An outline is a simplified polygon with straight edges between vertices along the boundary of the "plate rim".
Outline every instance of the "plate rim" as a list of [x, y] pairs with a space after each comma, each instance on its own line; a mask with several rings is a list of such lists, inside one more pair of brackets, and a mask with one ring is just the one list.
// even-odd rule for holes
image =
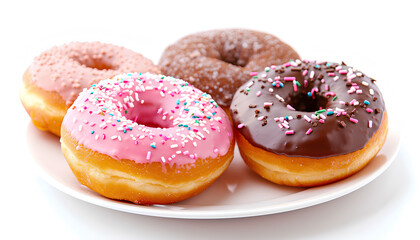
[[[38, 162], [33, 155], [33, 153], [29, 150], [31, 157], [39, 176], [45, 181], [62, 192], [82, 201], [102, 207], [128, 213], [148, 216], [183, 219], [229, 219], [268, 215], [292, 211], [316, 205], [339, 198], [352, 192], [357, 190], [371, 182], [383, 173], [392, 163], [395, 159], [399, 151], [401, 143], [401, 132], [396, 128], [389, 127], [389, 131], [385, 145], [387, 141], [391, 141], [391, 134], [396, 144], [394, 151], [390, 153], [389, 160], [386, 161], [370, 174], [366, 176], [360, 181], [350, 184], [339, 190], [334, 192], [320, 195], [315, 195], [311, 197], [283, 203], [265, 206], [261, 206], [257, 208], [244, 208], [224, 209], [221, 211], [194, 209], [190, 210], [172, 205], [159, 205], [153, 206], [137, 205], [130, 203], [106, 198], [98, 194], [93, 195], [88, 195], [74, 189], [62, 183], [49, 174]], [[331, 184], [325, 185], [317, 188], [326, 188], [331, 185], [335, 184], [339, 184], [359, 174], [364, 169], [350, 177]], [[316, 188], [309, 188], [303, 191], [309, 191]], [[245, 206], [254, 204], [248, 202]], [[179, 207], [184, 210], [178, 212]], [[265, 200], [268, 201], [274, 201], [277, 199]], [[216, 206], [229, 206], [228, 204]], [[30, 122], [28, 126], [33, 123]]]

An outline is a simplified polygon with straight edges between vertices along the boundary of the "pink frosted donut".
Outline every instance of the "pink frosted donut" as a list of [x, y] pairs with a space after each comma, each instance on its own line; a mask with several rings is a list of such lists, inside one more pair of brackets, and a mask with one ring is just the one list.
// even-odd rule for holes
[[132, 73], [134, 74], [119, 75], [111, 79], [103, 80], [82, 92], [68, 111], [63, 121], [61, 132], [61, 142], [64, 155], [78, 180], [93, 190], [109, 198], [126, 200], [143, 204], [162, 204], [180, 201], [201, 192], [223, 173], [230, 163], [233, 157], [234, 142], [231, 124], [226, 114], [209, 95], [193, 87], [184, 81], [161, 75]]
[[56, 46], [44, 52], [39, 56], [35, 58], [33, 62], [24, 74], [20, 96], [23, 104], [37, 127], [43, 130], [48, 130], [59, 136], [61, 123], [67, 108], [71, 105], [83, 88], [87, 88], [101, 80], [126, 72], [149, 72], [160, 73], [158, 67], [154, 65], [152, 61], [144, 57], [140, 54], [123, 47], [97, 42], [73, 42], [60, 46]]

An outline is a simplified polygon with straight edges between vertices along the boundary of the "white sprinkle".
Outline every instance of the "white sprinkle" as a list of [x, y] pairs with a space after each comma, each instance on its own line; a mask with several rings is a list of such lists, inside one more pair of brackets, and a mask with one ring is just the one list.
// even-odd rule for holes
[[110, 139], [114, 140], [118, 138], [118, 136], [114, 135], [110, 137], [112, 138]]
[[367, 86], [369, 85], [366, 81], [362, 81], [362, 85]]
[[82, 131], [83, 125], [79, 125], [79, 131]]
[[193, 144], [196, 148], [197, 147], [197, 143], [195, 142], [193, 142]]
[[371, 128], [372, 128], [372, 120], [369, 120], [368, 127]]
[[277, 94], [274, 96], [280, 101], [284, 102], [284, 99], [280, 96]]
[[173, 144], [169, 147], [171, 148], [175, 148], [178, 147], [178, 144]]
[[150, 160], [151, 156], [151, 152], [149, 150], [146, 157], [147, 160]]
[[373, 89], [369, 89], [369, 91], [370, 95], [374, 95], [374, 90]]
[[162, 162], [166, 162], [165, 158], [162, 156], [161, 158]]

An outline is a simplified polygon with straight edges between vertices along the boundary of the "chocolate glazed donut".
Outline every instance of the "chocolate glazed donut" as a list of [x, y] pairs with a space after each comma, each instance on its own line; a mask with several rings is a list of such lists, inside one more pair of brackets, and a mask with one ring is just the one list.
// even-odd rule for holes
[[[292, 179], [273, 180], [271, 177], [263, 176], [271, 181], [292, 186], [306, 186], [319, 185], [343, 178], [359, 170], [373, 158], [383, 145], [388, 130], [386, 109], [382, 95], [373, 79], [352, 67], [329, 62], [301, 61], [297, 60], [278, 66], [268, 67], [262, 72], [254, 76], [238, 90], [233, 99], [231, 107], [232, 118], [237, 131], [237, 142], [244, 160], [250, 160], [250, 150], [241, 148], [245, 146], [264, 150], [267, 159], [271, 156], [278, 156], [274, 165], [282, 161], [297, 165], [280, 171], [292, 175]], [[319, 179], [306, 181], [305, 178], [317, 171]], [[344, 170], [339, 175], [330, 172], [335, 169]], [[305, 170], [305, 166], [310, 169], [310, 173]], [[330, 179], [327, 174], [332, 174]]]
[[288, 45], [283, 42], [273, 35], [255, 31], [238, 29], [226, 29], [224, 30], [215, 30], [197, 33], [185, 37], [166, 48], [160, 60], [159, 64], [163, 74], [172, 76], [183, 79], [190, 82], [196, 87], [212, 95], [219, 105], [223, 107], [229, 107], [234, 93], [243, 83], [249, 79], [249, 73], [253, 71], [260, 71], [268, 65], [278, 65], [293, 59], [299, 58], [298, 54]]

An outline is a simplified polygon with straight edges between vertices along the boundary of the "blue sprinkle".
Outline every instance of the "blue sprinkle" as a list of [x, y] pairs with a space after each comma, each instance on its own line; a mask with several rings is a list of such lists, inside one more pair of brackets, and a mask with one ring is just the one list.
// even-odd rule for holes
[[313, 97], [312, 96], [311, 92], [307, 92], [307, 94], [309, 97]]
[[288, 122], [289, 118], [288, 116], [287, 116], [285, 116], [285, 120], [287, 120]]
[[117, 119], [117, 122], [121, 122], [121, 120], [119, 119]]
[[93, 133], [96, 131], [92, 130], [91, 134], [95, 134]]
[[123, 129], [123, 132], [126, 133], [127, 132], [126, 129]]
[[327, 114], [329, 116], [334, 114], [334, 112], [332, 111], [328, 111]]
[[205, 116], [209, 119], [211, 119], [211, 117], [209, 116]]
[[179, 105], [180, 102], [178, 98], [176, 101], [177, 106], [178, 105]]
[[365, 100], [364, 99], [364, 104], [369, 105], [371, 103], [369, 101]]
[[326, 66], [329, 67], [332, 65], [330, 63], [326, 63]]
[[109, 113], [110, 116], [115, 116], [111, 113]]
[[284, 84], [280, 82], [280, 87], [283, 88], [284, 86]]

